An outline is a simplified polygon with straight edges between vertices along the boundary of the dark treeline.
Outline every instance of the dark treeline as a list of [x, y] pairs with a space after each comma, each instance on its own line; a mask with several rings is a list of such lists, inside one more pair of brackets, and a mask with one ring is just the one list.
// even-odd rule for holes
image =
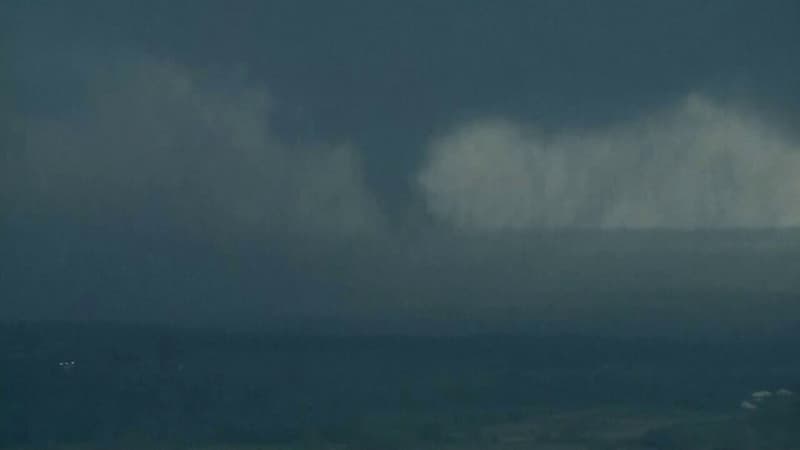
[[[693, 342], [658, 339], [499, 335], [444, 337], [375, 336], [299, 336], [170, 329], [161, 327], [60, 323], [10, 323], [0, 326], [0, 446], [69, 442], [112, 442], [123, 438], [183, 442], [291, 442], [310, 438], [345, 442], [358, 434], [366, 419], [382, 415], [480, 412], [488, 416], [535, 408], [581, 407], [610, 403], [712, 410], [735, 409], [741, 397], [752, 390], [791, 387], [800, 379], [800, 361], [790, 359], [798, 340]], [[420, 434], [431, 433], [429, 425], [422, 424]]]

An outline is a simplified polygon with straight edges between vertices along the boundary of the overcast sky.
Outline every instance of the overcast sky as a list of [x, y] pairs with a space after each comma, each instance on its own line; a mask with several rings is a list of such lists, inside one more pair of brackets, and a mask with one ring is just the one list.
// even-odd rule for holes
[[799, 326], [800, 305], [800, 17], [797, 1], [514, 1], [510, 2], [199, 1], [9, 1], [0, 6], [2, 36], [0, 158], [0, 318], [157, 321], [270, 330], [445, 333], [480, 331], [682, 333], [779, 332]]

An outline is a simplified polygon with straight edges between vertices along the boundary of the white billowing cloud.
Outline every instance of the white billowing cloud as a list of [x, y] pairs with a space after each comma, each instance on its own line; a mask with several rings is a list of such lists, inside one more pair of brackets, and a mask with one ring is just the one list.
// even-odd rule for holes
[[565, 132], [553, 135], [545, 135], [523, 125], [503, 120], [482, 120], [462, 126], [430, 143], [427, 161], [416, 178], [430, 213], [437, 219], [464, 231], [497, 231], [552, 227], [649, 228], [743, 228], [800, 226], [800, 146], [756, 114], [741, 108], [727, 107], [700, 95], [690, 95], [677, 106], [650, 116], [601, 130]]
[[135, 57], [88, 68], [86, 99], [72, 111], [48, 120], [28, 121], [18, 184], [46, 209], [140, 212], [141, 208], [157, 207], [184, 220], [203, 222], [215, 227], [234, 225], [275, 232], [359, 233], [374, 230], [381, 220], [377, 205], [364, 184], [358, 154], [348, 146], [322, 145], [306, 148], [287, 145], [275, 137], [269, 122], [269, 101], [264, 88], [239, 76], [217, 77], [167, 61], [146, 57]]

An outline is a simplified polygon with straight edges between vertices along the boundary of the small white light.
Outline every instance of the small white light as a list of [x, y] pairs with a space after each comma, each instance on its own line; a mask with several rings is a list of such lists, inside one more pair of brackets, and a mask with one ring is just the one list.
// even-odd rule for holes
[[747, 410], [754, 410], [758, 409], [758, 406], [746, 400], [741, 402], [740, 407]]
[[754, 400], [758, 401], [762, 401], [770, 397], [772, 397], [772, 392], [768, 391], [756, 391], [751, 394], [751, 396]]

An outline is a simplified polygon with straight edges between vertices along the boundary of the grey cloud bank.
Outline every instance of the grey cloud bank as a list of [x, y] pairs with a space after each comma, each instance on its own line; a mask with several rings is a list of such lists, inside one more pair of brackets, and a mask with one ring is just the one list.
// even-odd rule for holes
[[254, 229], [259, 233], [347, 234], [369, 232], [379, 226], [380, 212], [374, 198], [365, 188], [358, 154], [348, 145], [322, 145], [292, 146], [279, 141], [270, 128], [269, 100], [265, 89], [235, 73], [214, 77], [169, 61], [137, 55], [85, 68], [87, 91], [82, 103], [53, 118], [24, 120], [21, 149], [7, 170], [18, 194], [10, 210], [31, 208], [87, 216], [150, 214], [152, 208], [190, 228], [194, 226], [243, 232]]
[[[360, 154], [353, 146], [314, 142], [290, 145], [280, 140], [272, 129], [267, 89], [239, 74], [215, 76], [171, 62], [143, 56], [128, 57], [98, 65], [88, 72], [86, 101], [77, 109], [54, 118], [23, 121], [23, 149], [6, 169], [20, 207], [64, 208], [88, 214], [160, 206], [162, 211], [217, 228], [237, 227], [264, 233], [371, 233], [386, 227], [387, 222], [379, 207], [379, 193], [371, 192], [364, 180]], [[800, 226], [800, 144], [756, 113], [693, 93], [674, 106], [604, 128], [544, 133], [532, 126], [503, 119], [472, 120], [440, 135], [428, 144], [423, 165], [409, 177], [419, 196], [418, 200], [436, 221], [458, 231], [512, 231], [558, 227], [644, 229], [782, 228]]]
[[779, 228], [800, 226], [800, 145], [754, 113], [740, 107], [727, 106], [701, 95], [693, 94], [667, 110], [600, 130], [581, 130], [545, 135], [533, 127], [504, 120], [481, 120], [458, 127], [431, 144], [427, 163], [416, 178], [430, 211], [435, 218], [463, 230], [503, 231], [547, 227], [650, 228]]

